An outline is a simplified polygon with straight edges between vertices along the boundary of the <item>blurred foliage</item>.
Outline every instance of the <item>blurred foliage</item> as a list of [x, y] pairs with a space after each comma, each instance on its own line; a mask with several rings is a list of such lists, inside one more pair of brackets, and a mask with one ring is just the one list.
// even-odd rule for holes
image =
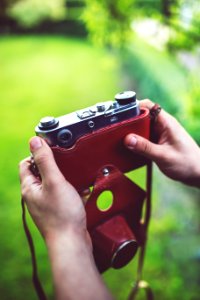
[[0, 20], [5, 18], [6, 17], [8, 8], [17, 3], [20, 0], [1, 0], [0, 5]]
[[46, 19], [50, 19], [54, 20], [63, 19], [66, 17], [66, 11], [65, 0], [42, 0], [44, 1], [36, 0], [18, 0], [18, 1], [8, 8], [8, 15], [18, 20], [18, 21], [22, 26], [29, 27], [36, 25], [42, 21]]
[[[188, 81], [186, 75], [187, 74], [186, 70], [177, 63], [174, 57], [170, 56], [167, 52], [160, 52], [137, 37], [129, 48], [125, 49], [121, 54], [122, 67], [125, 80], [128, 84], [128, 88], [136, 88], [138, 99], [142, 99], [149, 98], [153, 101], [161, 104], [161, 106], [176, 117], [181, 115], [185, 109], [185, 101], [183, 101], [186, 91], [188, 92], [187, 85]], [[173, 78], [177, 80], [172, 80], [171, 74], [173, 74]], [[183, 103], [180, 107], [179, 103]]]
[[168, 43], [168, 49], [174, 51], [182, 49], [190, 50], [196, 47], [200, 42], [200, 8], [198, 0], [192, 0], [190, 1], [184, 0], [179, 1], [179, 5], [172, 10], [172, 14], [171, 19], [167, 20], [167, 24], [171, 27], [171, 35], [170, 39]]
[[185, 126], [198, 143], [200, 145], [200, 94], [200, 75], [199, 71], [197, 71], [192, 73], [189, 77], [188, 84], [188, 88], [190, 92], [191, 93], [187, 94], [186, 103], [185, 120], [184, 124]]
[[89, 33], [90, 37], [94, 40], [95, 43], [102, 44], [111, 45], [115, 46], [122, 45], [127, 42], [130, 34], [130, 24], [132, 20], [133, 16], [132, 3], [134, 2], [131, 0], [127, 0], [123, 1], [117, 0], [114, 1], [110, 0], [101, 0], [103, 1], [95, 0], [86, 0], [86, 8], [83, 14], [83, 18], [86, 23]]
[[[77, 19], [80, 23], [80, 18], [85, 22], [90, 38], [97, 43], [101, 45], [109, 45], [122, 48], [128, 44], [134, 31], [133, 22], [144, 20], [149, 18], [157, 21], [165, 26], [169, 31], [169, 37], [166, 45], [170, 51], [176, 51], [182, 49], [193, 49], [200, 41], [200, 8], [197, 0], [157, 0], [153, 1], [133, 0], [46, 0], [42, 1], [38, 0], [2, 0], [0, 8], [0, 15], [6, 14], [15, 19], [24, 27], [32, 27], [37, 25], [44, 20], [56, 20]], [[82, 18], [80, 16], [82, 11]]]
[[136, 0], [46, 0], [42, 1], [38, 0], [2, 0], [0, 7], [0, 16], [7, 14], [18, 21], [22, 26], [28, 27], [32, 27], [47, 19], [56, 20], [62, 20], [68, 18], [74, 18], [80, 20], [80, 15], [82, 10], [82, 15], [81, 19], [85, 21], [90, 37], [97, 43], [103, 45], [110, 45], [116, 47], [122, 47], [126, 46], [132, 36], [133, 28], [132, 23], [141, 20], [149, 18], [156, 20], [161, 24], [164, 24], [169, 30], [169, 38], [167, 46], [170, 51], [175, 51], [181, 49], [193, 49], [200, 41], [200, 9], [198, 0], [156, 0], [152, 1]]
[[94, 41], [100, 44], [116, 46], [122, 47], [128, 43], [133, 29], [130, 27], [133, 21], [149, 18], [157, 19], [162, 24], [164, 24], [170, 28], [170, 37], [168, 45], [169, 49], [172, 50], [183, 48], [190, 49], [200, 42], [199, 34], [200, 36], [200, 8], [197, 0], [191, 0], [190, 2], [186, 0], [158, 0], [152, 1], [130, 0], [85, 0], [86, 4], [86, 8], [83, 14], [83, 18], [86, 23], [89, 33], [89, 34]]

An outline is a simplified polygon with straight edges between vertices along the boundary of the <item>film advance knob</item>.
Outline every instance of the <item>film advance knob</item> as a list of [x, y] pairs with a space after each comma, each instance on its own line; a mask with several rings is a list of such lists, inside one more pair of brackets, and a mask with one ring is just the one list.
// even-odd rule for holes
[[136, 102], [136, 93], [133, 91], [125, 91], [120, 93], [119, 93], [115, 96], [115, 100], [121, 105], [125, 105]]
[[46, 116], [48, 117], [45, 117], [41, 119], [39, 124], [39, 128], [44, 130], [46, 129], [50, 129], [55, 128], [58, 124], [58, 120], [51, 116]]

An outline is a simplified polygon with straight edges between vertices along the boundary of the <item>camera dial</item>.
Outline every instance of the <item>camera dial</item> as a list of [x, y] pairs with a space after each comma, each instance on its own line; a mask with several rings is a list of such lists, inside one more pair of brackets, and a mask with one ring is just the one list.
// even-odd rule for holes
[[72, 137], [72, 132], [70, 130], [66, 129], [62, 129], [62, 131], [61, 129], [57, 135], [57, 139], [60, 145], [64, 145], [63, 146], [67, 144], [71, 141]]
[[106, 110], [106, 108], [105, 103], [97, 103], [96, 108], [97, 106], [97, 111], [100, 112], [102, 112]]
[[59, 122], [57, 119], [51, 116], [46, 116], [48, 117], [45, 117], [41, 119], [39, 124], [39, 128], [43, 130], [49, 129], [53, 129], [53, 128], [57, 127], [57, 126]]
[[115, 99], [120, 105], [125, 105], [130, 104], [136, 102], [136, 93], [133, 91], [127, 91], [123, 92], [116, 94]]

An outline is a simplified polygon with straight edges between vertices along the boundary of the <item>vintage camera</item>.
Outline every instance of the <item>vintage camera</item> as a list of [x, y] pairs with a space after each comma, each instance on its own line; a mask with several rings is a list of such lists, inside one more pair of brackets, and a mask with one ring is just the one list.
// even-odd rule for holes
[[[37, 135], [45, 139], [52, 149], [56, 162], [61, 171], [67, 180], [80, 192], [88, 188], [92, 187], [93, 191], [85, 206], [87, 217], [87, 226], [93, 242], [94, 256], [99, 271], [103, 272], [111, 267], [116, 268], [120, 268], [129, 262], [133, 257], [137, 251], [138, 246], [142, 245], [144, 241], [144, 236], [141, 221], [142, 210], [146, 192], [123, 174], [139, 167], [147, 165], [147, 161], [144, 157], [131, 153], [124, 145], [123, 141], [125, 136], [130, 133], [135, 133], [149, 139], [150, 133], [150, 123], [149, 110], [144, 108], [139, 109], [139, 103], [136, 98], [136, 93], [132, 91], [126, 91], [115, 95], [115, 101], [109, 101], [98, 103], [95, 105], [57, 118], [51, 117], [46, 117], [42, 119], [35, 129]], [[104, 210], [99, 209], [97, 205], [98, 197], [105, 191], [110, 191], [113, 195], [113, 203], [108, 209]]]
[[140, 111], [136, 97], [136, 93], [132, 91], [128, 91], [117, 94], [115, 97], [115, 101], [109, 101], [97, 103], [96, 105], [74, 112], [68, 114], [57, 118], [51, 117], [46, 117], [42, 118], [35, 130], [37, 135], [41, 136], [47, 141], [49, 145], [54, 146], [58, 146], [68, 148], [74, 145], [79, 138], [83, 136], [99, 129], [104, 128], [108, 126], [128, 119], [139, 115]]

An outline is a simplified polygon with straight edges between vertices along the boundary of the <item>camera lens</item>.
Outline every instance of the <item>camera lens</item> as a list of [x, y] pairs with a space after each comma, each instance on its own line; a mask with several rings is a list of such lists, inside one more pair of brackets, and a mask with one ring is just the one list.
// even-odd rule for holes
[[136, 93], [133, 91], [125, 91], [120, 93], [119, 93], [115, 96], [115, 100], [121, 105], [124, 105], [136, 102]]
[[131, 241], [126, 241], [119, 246], [119, 247], [114, 254], [112, 258], [111, 264], [113, 268], [117, 269], [122, 267], [126, 265], [135, 255], [137, 251], [138, 247], [138, 244], [136, 240], [129, 240]]
[[59, 132], [57, 136], [57, 137], [59, 144], [64, 145], [68, 144], [72, 139], [72, 133], [71, 131], [67, 129], [64, 129], [60, 131]]

